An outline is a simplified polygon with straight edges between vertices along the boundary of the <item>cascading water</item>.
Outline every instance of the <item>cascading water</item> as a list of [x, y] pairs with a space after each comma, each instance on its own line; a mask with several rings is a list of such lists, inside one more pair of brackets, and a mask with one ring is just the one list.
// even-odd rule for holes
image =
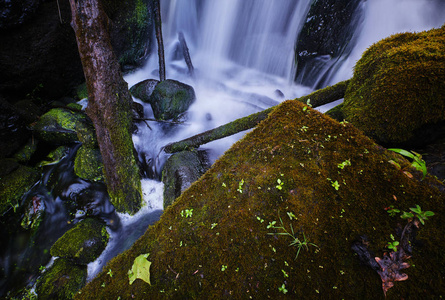
[[[162, 206], [162, 185], [159, 181], [161, 168], [167, 157], [162, 151], [162, 147], [171, 142], [185, 138], [277, 104], [285, 99], [291, 99], [310, 93], [312, 88], [295, 84], [294, 48], [298, 33], [304, 25], [312, 0], [161, 0], [167, 77], [192, 85], [198, 98], [188, 111], [186, 122], [182, 126], [149, 122], [150, 128], [144, 123], [138, 124], [138, 132], [132, 137], [141, 160], [151, 167], [143, 183], [146, 205], [145, 209], [132, 218], [119, 214], [120, 225], [111, 232], [111, 239], [107, 248], [97, 261], [89, 265], [89, 277], [94, 276], [109, 259], [130, 246], [160, 214]], [[352, 77], [352, 67], [365, 49], [381, 38], [403, 31], [419, 31], [441, 26], [445, 23], [445, 3], [440, 0], [371, 0], [362, 2], [360, 25], [355, 33], [355, 44], [350, 52], [335, 60], [336, 68], [321, 68], [319, 76], [326, 76], [328, 85]], [[153, 53], [145, 67], [125, 77], [130, 86], [149, 78], [157, 78], [158, 63], [157, 54]], [[244, 134], [242, 133], [203, 146], [209, 153], [212, 162]], [[188, 74], [186, 64], [179, 50], [178, 32], [183, 33], [188, 44], [196, 76], [192, 79]], [[1, 258], [2, 269], [11, 269], [13, 259], [7, 250]], [[82, 182], [77, 186], [71, 182], [67, 191], [74, 192], [75, 187], [87, 188], [87, 182]], [[144, 104], [146, 118], [154, 116], [149, 105]], [[108, 202], [104, 202], [106, 212]]]

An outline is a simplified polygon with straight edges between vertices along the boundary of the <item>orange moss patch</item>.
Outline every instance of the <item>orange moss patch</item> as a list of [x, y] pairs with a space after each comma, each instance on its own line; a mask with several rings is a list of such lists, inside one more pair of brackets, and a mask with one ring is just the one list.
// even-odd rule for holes
[[[304, 104], [294, 101], [286, 101], [276, 108], [267, 118], [224, 154], [203, 177], [184, 192], [153, 226], [127, 251], [110, 262], [103, 271], [76, 296], [80, 299], [118, 298], [123, 299], [218, 299], [223, 298], [246, 299], [277, 299], [285, 297], [292, 299], [357, 299], [384, 298], [379, 275], [368, 267], [361, 265], [350, 245], [359, 235], [366, 234], [371, 242], [370, 248], [379, 256], [396, 229], [398, 223], [404, 224], [404, 220], [389, 216], [385, 210], [390, 204], [405, 211], [417, 204], [436, 213], [418, 233], [422, 245], [415, 245], [415, 251], [410, 263], [416, 266], [405, 270], [410, 279], [395, 285], [388, 293], [389, 297], [400, 298], [415, 295], [434, 295], [445, 294], [445, 286], [442, 281], [445, 275], [444, 245], [442, 239], [444, 232], [444, 194], [431, 185], [439, 185], [438, 181], [429, 176], [420, 182], [422, 175], [409, 167], [409, 163], [401, 157], [378, 146], [351, 125], [339, 123], [311, 109], [303, 110]], [[128, 273], [137, 255], [149, 253], [151, 285], [139, 279], [129, 286]], [[280, 217], [287, 231], [292, 227], [297, 237], [318, 245], [302, 249], [295, 260], [298, 248], [289, 245], [293, 240], [288, 236], [274, 234], [282, 231], [268, 226], [275, 220], [275, 227], [280, 225]], [[396, 160], [403, 169], [414, 174], [411, 179], [389, 162]], [[113, 276], [107, 274], [111, 268]]]

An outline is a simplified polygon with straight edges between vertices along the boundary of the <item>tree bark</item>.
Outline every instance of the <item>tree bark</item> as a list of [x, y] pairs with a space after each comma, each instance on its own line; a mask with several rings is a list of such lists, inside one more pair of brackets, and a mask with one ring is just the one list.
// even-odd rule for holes
[[164, 48], [163, 43], [162, 28], [161, 13], [160, 0], [155, 0], [155, 28], [158, 47], [159, 67], [159, 71], [160, 81], [164, 81], [166, 78], [165, 63]]
[[72, 15], [72, 20], [71, 24], [75, 32], [80, 56], [85, 76], [88, 92], [88, 106], [85, 111], [94, 124], [98, 142], [104, 165], [104, 174], [110, 199], [117, 211], [133, 214], [141, 207], [141, 201], [142, 197], [140, 175], [133, 152], [134, 147], [131, 134], [132, 114], [131, 110], [132, 100], [127, 84], [123, 79], [119, 64], [111, 46], [108, 28], [108, 19], [99, 0], [70, 0]]
[[181, 32], [178, 33], [178, 38], [181, 46], [184, 58], [185, 61], [189, 71], [190, 76], [193, 78], [194, 76], [194, 69], [190, 56], [186, 41], [183, 33]]
[[[167, 153], [173, 153], [195, 148], [212, 141], [220, 139], [255, 127], [258, 123], [267, 118], [267, 117], [274, 107], [272, 107], [265, 110], [236, 120], [218, 127], [196, 135], [186, 139], [166, 145], [163, 150]], [[349, 81], [347, 80], [336, 84], [316, 91], [308, 95], [296, 99], [294, 100], [306, 103], [310, 100], [309, 104], [314, 108], [343, 98]]]

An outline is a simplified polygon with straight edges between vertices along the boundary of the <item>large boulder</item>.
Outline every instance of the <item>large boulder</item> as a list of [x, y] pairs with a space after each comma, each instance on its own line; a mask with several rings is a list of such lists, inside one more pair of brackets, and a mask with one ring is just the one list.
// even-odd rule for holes
[[174, 119], [178, 117], [183, 113], [187, 111], [190, 106], [195, 100], [196, 96], [193, 88], [186, 84], [173, 80], [167, 79], [157, 84], [150, 97], [149, 103], [151, 104], [155, 118], [162, 120]]
[[371, 46], [356, 64], [353, 77], [348, 85], [342, 110], [347, 121], [352, 123], [378, 142], [387, 145], [398, 145], [406, 147], [414, 147], [423, 145], [443, 136], [445, 131], [445, 25], [441, 28], [418, 33], [408, 33], [398, 34], [385, 39]]
[[[428, 174], [422, 181], [422, 174], [414, 169], [403, 157], [378, 145], [350, 124], [341, 124], [297, 101], [286, 101], [274, 109], [265, 120], [232, 147], [196, 182], [189, 187], [164, 213], [160, 221], [153, 226], [127, 251], [114, 259], [76, 297], [80, 299], [97, 299], [113, 297], [144, 299], [216, 299], [223, 297], [238, 299], [248, 298], [263, 299], [385, 299], [379, 271], [361, 263], [360, 257], [378, 264], [374, 257], [382, 257], [392, 239], [400, 240], [403, 226], [409, 221], [388, 213], [390, 206], [406, 211], [418, 204], [423, 211], [431, 210], [436, 214], [421, 225], [416, 238], [412, 240], [411, 258], [397, 258], [394, 263], [406, 268], [405, 259], [411, 267], [403, 270], [396, 279], [403, 279], [387, 291], [387, 298], [394, 299], [422, 297], [429, 298], [445, 294], [445, 287], [442, 283], [445, 267], [444, 241], [445, 225], [441, 217], [445, 214], [445, 193], [440, 182]], [[363, 235], [367, 235], [368, 249], [358, 255], [351, 248], [357, 239], [364, 241]], [[131, 271], [139, 268], [141, 272], [131, 277]], [[108, 275], [109, 269], [113, 271], [113, 278]]]

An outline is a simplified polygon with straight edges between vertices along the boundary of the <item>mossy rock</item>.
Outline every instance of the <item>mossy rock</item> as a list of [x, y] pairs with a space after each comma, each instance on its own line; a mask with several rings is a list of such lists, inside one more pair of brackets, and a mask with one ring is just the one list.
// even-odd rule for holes
[[[419, 204], [423, 210], [431, 210], [436, 213], [419, 231], [412, 256], [407, 262], [413, 266], [403, 271], [409, 276], [408, 281], [398, 282], [387, 293], [387, 299], [422, 297], [429, 298], [445, 294], [445, 286], [442, 281], [445, 275], [445, 257], [443, 236], [445, 232], [445, 210], [443, 186], [429, 174], [425, 179], [401, 156], [378, 145], [350, 124], [341, 124], [297, 101], [285, 101], [273, 110], [265, 120], [232, 147], [196, 182], [181, 195], [130, 249], [110, 262], [99, 275], [84, 288], [77, 299], [99, 299], [107, 297], [145, 299], [218, 299], [222, 297], [237, 299], [251, 298], [260, 299], [384, 299], [381, 280], [377, 272], [361, 263], [351, 247], [357, 236], [368, 235], [370, 249], [380, 257], [392, 234], [398, 239], [396, 228], [407, 221], [389, 215], [385, 209], [392, 205], [404, 211]], [[128, 273], [137, 257], [149, 253], [151, 285], [139, 278], [130, 285]], [[280, 225], [302, 242], [313, 243], [299, 248], [290, 244], [297, 241], [282, 230]], [[113, 278], [106, 274], [110, 269], [113, 273]], [[397, 162], [401, 168], [396, 167], [391, 161]]]
[[169, 157], [164, 166], [162, 173], [162, 180], [164, 184], [164, 210], [173, 203], [176, 198], [194, 182], [198, 180], [210, 166], [206, 153], [203, 151], [198, 151], [184, 151], [176, 153]]
[[29, 161], [37, 149], [37, 147], [38, 141], [34, 139], [30, 139], [22, 148], [21, 150], [14, 155], [14, 158], [18, 161], [24, 163]]
[[54, 150], [49, 153], [46, 158], [46, 160], [42, 161], [37, 165], [40, 167], [42, 167], [46, 165], [55, 164], [61, 161], [67, 154], [69, 150], [69, 147], [65, 146], [59, 146]]
[[37, 134], [39, 138], [45, 141], [56, 144], [65, 144], [74, 142], [78, 141], [76, 130], [76, 123], [80, 122], [85, 120], [85, 114], [72, 111], [67, 109], [60, 108], [52, 109], [42, 116], [40, 119], [32, 128]]
[[83, 145], [78, 149], [76, 154], [74, 166], [74, 170], [75, 174], [81, 178], [92, 181], [100, 181], [104, 180], [103, 167], [102, 157], [99, 148], [90, 148]]
[[378, 142], [383, 144], [413, 146], [419, 146], [433, 141], [439, 135], [443, 136], [445, 119], [445, 25], [441, 28], [418, 33], [406, 33], [394, 35], [371, 46], [356, 64], [353, 77], [350, 82], [346, 91], [343, 109], [346, 119]]
[[1, 176], [0, 181], [0, 214], [2, 214], [11, 207], [16, 207], [20, 204], [20, 200], [23, 195], [40, 179], [40, 173], [32, 168], [21, 165], [19, 165], [16, 169], [7, 175]]
[[167, 79], [157, 84], [151, 95], [149, 102], [150, 102], [155, 118], [162, 120], [175, 119], [181, 114], [187, 111], [190, 106], [195, 100], [196, 96], [194, 90], [191, 86], [185, 84], [174, 80]]
[[57, 241], [51, 248], [50, 252], [52, 256], [65, 258], [76, 264], [85, 265], [97, 259], [105, 248], [108, 242], [109, 236], [106, 230], [106, 225], [101, 221], [92, 218], [88, 218], [76, 224], [73, 228], [69, 230], [61, 237]]
[[73, 264], [69, 261], [65, 259], [57, 259], [54, 263], [42, 276], [37, 283], [36, 289], [39, 299], [73, 299], [75, 295], [86, 283], [87, 271], [87, 267]]
[[137, 98], [146, 103], [150, 103], [150, 97], [159, 81], [160, 80], [151, 79], [147, 79], [136, 84], [130, 88], [130, 93], [136, 98]]

